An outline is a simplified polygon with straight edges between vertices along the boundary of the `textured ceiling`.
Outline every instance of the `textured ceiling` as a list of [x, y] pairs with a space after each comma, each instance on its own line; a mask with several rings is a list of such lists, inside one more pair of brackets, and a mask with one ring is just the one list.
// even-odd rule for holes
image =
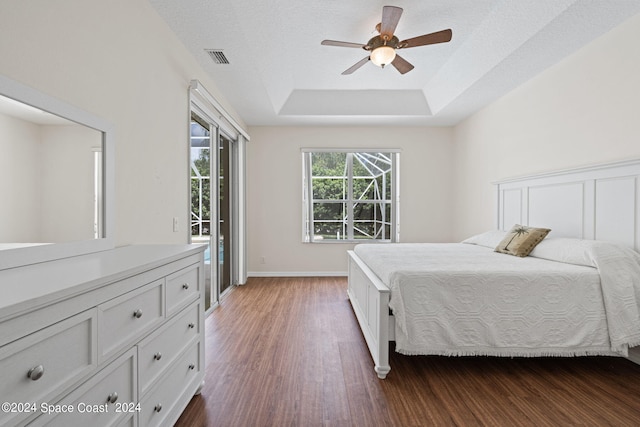
[[[218, 88], [248, 125], [351, 125], [368, 124], [397, 125], [453, 125], [516, 87], [640, 11], [640, 0], [395, 0], [391, 3], [367, 0], [329, 0], [310, 2], [295, 0], [149, 0], [153, 6], [217, 84]], [[400, 54], [416, 68], [403, 76], [392, 67], [379, 68], [369, 62], [350, 76], [340, 75], [345, 70], [368, 55], [364, 50], [319, 45], [324, 38], [365, 44], [375, 34], [375, 26], [380, 20], [384, 4], [398, 6], [405, 9], [395, 33], [401, 40], [449, 28], [453, 31], [452, 42], [401, 50]], [[221, 49], [230, 64], [215, 64], [207, 53], [207, 49]]]

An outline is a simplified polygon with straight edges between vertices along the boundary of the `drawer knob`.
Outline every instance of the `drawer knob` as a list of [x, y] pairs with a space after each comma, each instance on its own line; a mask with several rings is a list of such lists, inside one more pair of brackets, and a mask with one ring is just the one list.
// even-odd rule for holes
[[29, 370], [27, 374], [27, 377], [34, 381], [38, 380], [42, 377], [44, 373], [44, 369], [42, 365], [39, 365]]
[[192, 329], [195, 328], [195, 324], [193, 323], [189, 323], [188, 326], [188, 328]]
[[188, 283], [184, 283], [182, 286], [183, 289], [185, 290], [189, 289], [189, 285]]
[[188, 370], [193, 370], [195, 369], [195, 365], [193, 364], [189, 364], [188, 368], [190, 369]]
[[141, 318], [143, 313], [142, 314], [142, 310], [138, 309], [135, 312], [134, 310], [133, 316], [136, 318]]
[[162, 353], [160, 352], [156, 352], [158, 353], [155, 353], [153, 357], [155, 361], [156, 360], [159, 361], [162, 357]]
[[118, 396], [117, 392], [113, 392], [110, 394], [109, 395], [107, 399], [107, 402], [112, 404], [116, 402], [118, 400]]
[[159, 412], [162, 410], [162, 404], [159, 403], [155, 405], [154, 410], [154, 411]]

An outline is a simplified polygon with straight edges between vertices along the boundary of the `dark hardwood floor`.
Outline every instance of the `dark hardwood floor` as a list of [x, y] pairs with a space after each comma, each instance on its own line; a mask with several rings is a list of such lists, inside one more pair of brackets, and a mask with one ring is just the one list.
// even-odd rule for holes
[[574, 358], [519, 358], [402, 356], [392, 351], [390, 375], [384, 380], [379, 380], [347, 298], [345, 278], [251, 278], [247, 284], [232, 291], [206, 321], [206, 382], [201, 395], [194, 397], [176, 425], [185, 426], [604, 426], [640, 426], [640, 367], [625, 359], [602, 357]]

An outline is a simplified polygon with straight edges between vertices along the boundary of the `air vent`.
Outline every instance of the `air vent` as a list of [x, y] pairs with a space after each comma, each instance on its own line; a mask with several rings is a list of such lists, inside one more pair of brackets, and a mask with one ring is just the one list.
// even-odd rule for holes
[[211, 49], [205, 50], [216, 64], [229, 64], [229, 62], [227, 58], [224, 54], [222, 50]]

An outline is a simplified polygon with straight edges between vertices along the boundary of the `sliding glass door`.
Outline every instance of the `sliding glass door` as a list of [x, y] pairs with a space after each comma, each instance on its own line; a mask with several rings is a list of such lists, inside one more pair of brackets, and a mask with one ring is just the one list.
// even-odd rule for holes
[[233, 282], [232, 273], [233, 253], [232, 222], [233, 218], [232, 211], [233, 194], [231, 190], [232, 176], [232, 164], [231, 160], [232, 142], [226, 135], [220, 134], [218, 140], [218, 186], [219, 190], [218, 205], [218, 281], [220, 294], [222, 294], [231, 287]]
[[234, 207], [234, 175], [235, 141], [223, 132], [203, 114], [194, 111], [191, 116], [190, 133], [191, 205], [190, 209], [191, 221], [191, 242], [196, 243], [207, 243], [208, 247], [205, 253], [205, 285], [206, 311], [218, 303], [221, 295], [238, 281], [234, 276], [235, 268], [233, 220], [235, 216]]
[[[218, 293], [215, 281], [211, 281], [212, 277], [216, 277], [214, 269], [217, 266], [210, 261], [215, 258], [215, 250], [212, 258], [211, 241], [215, 234], [215, 230], [212, 230], [212, 188], [211, 175], [212, 154], [211, 145], [212, 138], [216, 140], [217, 129], [196, 113], [192, 113], [190, 127], [190, 168], [191, 172], [190, 183], [190, 193], [191, 201], [190, 208], [191, 242], [208, 244], [205, 254], [205, 311], [218, 301]], [[215, 192], [213, 193], [213, 201], [215, 201]]]

